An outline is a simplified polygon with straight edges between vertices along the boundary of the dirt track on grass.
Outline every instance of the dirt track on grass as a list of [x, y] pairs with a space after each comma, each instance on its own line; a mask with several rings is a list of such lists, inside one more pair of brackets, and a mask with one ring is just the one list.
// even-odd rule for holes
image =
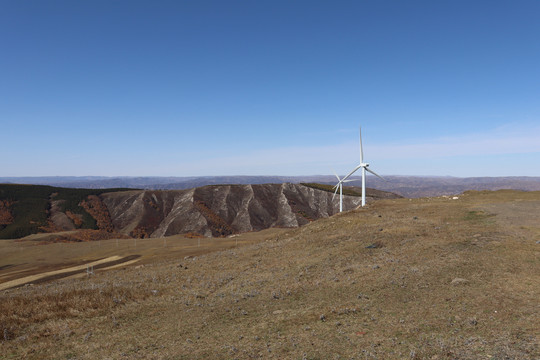
[[140, 255], [133, 255], [124, 257], [116, 256], [117, 255], [87, 263], [58, 270], [44, 272], [5, 282], [5, 283], [0, 284], [0, 290], [3, 290], [24, 285], [25, 284], [42, 282], [67, 277], [85, 271], [88, 267], [92, 267], [95, 270], [102, 268], [109, 267], [127, 262], [133, 263], [133, 260], [138, 259]]

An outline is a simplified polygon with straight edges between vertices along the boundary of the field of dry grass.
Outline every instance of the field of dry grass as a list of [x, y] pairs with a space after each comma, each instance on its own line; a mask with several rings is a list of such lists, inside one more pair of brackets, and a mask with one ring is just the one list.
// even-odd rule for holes
[[[258, 358], [291, 359], [540, 359], [540, 192], [499, 191], [466, 193], [456, 200], [446, 198], [381, 200], [364, 208], [314, 222], [302, 228], [241, 235], [240, 246], [187, 257], [180, 247], [175, 252], [154, 244], [145, 250], [144, 261], [82, 278], [60, 280], [0, 291], [0, 358], [61, 359], [245, 359]], [[92, 254], [85, 260], [114, 255], [126, 256], [137, 252], [115, 253], [111, 242], [110, 250]], [[54, 244], [40, 247], [45, 254], [47, 247], [73, 244]], [[6, 253], [15, 256], [16, 249]]]

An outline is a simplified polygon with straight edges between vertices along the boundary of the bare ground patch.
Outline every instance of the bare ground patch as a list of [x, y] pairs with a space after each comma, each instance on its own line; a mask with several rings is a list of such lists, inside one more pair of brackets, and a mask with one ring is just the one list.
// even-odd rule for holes
[[125, 257], [114, 256], [90, 262], [75, 266], [52, 271], [44, 272], [11, 280], [0, 284], [0, 291], [3, 290], [31, 283], [37, 283], [54, 280], [70, 276], [85, 270], [89, 267], [96, 269], [104, 268], [129, 261], [139, 257], [139, 255], [133, 255]]

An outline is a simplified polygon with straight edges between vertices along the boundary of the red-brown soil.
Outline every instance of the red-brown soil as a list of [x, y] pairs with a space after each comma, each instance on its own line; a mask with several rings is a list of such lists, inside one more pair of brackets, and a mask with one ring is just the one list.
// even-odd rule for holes
[[7, 200], [0, 200], [0, 227], [4, 225], [8, 225], [12, 223], [14, 219], [13, 218], [11, 211], [12, 202], [11, 202]]
[[84, 229], [82, 230], [75, 231], [65, 235], [59, 235], [56, 237], [45, 240], [40, 242], [40, 244], [44, 244], [62, 242], [68, 243], [71, 242], [82, 242], [103, 240], [114, 239], [125, 239], [130, 238], [129, 236], [115, 232], [112, 232], [101, 230]]
[[86, 198], [88, 199], [81, 201], [80, 205], [96, 220], [98, 229], [109, 232], [113, 232], [114, 228], [112, 222], [109, 211], [105, 205], [97, 195], [91, 195]]

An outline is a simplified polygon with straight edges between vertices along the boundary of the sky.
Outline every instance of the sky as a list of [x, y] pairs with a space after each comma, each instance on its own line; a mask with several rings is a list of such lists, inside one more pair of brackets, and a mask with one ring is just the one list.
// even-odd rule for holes
[[0, 176], [148, 176], [289, 175], [346, 174], [359, 163], [359, 129], [361, 125], [365, 160], [380, 175], [491, 176], [540, 176], [540, 1], [472, 1], [358, 0], [354, 1], [210, 0], [187, 1], [51, 0], [0, 0]]

